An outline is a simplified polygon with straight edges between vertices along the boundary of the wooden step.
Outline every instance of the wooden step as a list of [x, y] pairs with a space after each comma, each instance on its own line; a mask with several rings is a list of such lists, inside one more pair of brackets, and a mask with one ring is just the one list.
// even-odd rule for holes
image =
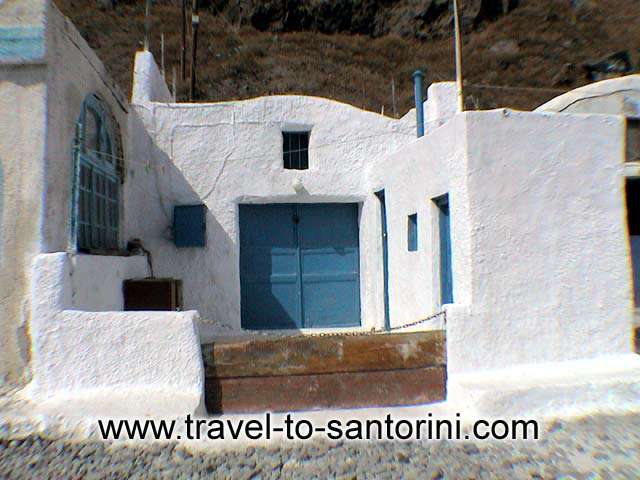
[[445, 356], [445, 336], [443, 331], [433, 331], [355, 336], [345, 335], [320, 337], [314, 336], [260, 337], [238, 340], [226, 340], [203, 346], [207, 408], [211, 413], [237, 412], [284, 411], [288, 410], [422, 404], [442, 400], [445, 396], [446, 363]]

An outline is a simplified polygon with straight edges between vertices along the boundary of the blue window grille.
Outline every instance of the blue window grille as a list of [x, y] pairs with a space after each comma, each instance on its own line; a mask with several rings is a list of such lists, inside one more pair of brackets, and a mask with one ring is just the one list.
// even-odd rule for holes
[[418, 247], [418, 233], [417, 214], [413, 214], [408, 216], [408, 226], [407, 233], [408, 231], [407, 239], [408, 251], [417, 251]]
[[72, 228], [75, 244], [78, 251], [117, 251], [119, 243], [120, 171], [115, 122], [103, 102], [94, 95], [90, 95], [84, 101], [77, 128], [74, 148], [75, 164], [74, 189], [74, 202], [72, 216]]
[[283, 132], [283, 155], [284, 169], [304, 170], [308, 169], [308, 156], [309, 132]]

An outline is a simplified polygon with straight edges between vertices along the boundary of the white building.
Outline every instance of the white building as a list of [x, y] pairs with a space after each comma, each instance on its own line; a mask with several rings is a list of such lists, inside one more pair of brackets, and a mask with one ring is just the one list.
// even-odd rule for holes
[[[1, 366], [6, 385], [19, 385], [27, 397], [54, 410], [80, 403], [89, 412], [158, 414], [184, 413], [202, 408], [204, 379], [201, 344], [276, 332], [289, 336], [318, 333], [386, 331], [427, 319], [410, 330], [443, 330], [446, 336], [446, 370], [450, 399], [519, 372], [536, 372], [536, 365], [572, 368], [572, 360], [609, 373], [639, 368], [633, 350], [634, 302], [630, 244], [634, 244], [636, 205], [629, 205], [631, 243], [627, 223], [625, 178], [640, 176], [635, 162], [640, 75], [606, 81], [570, 92], [529, 113], [505, 109], [456, 113], [454, 84], [432, 84], [424, 104], [426, 134], [416, 139], [415, 110], [396, 120], [331, 100], [300, 96], [278, 96], [219, 103], [174, 103], [150, 52], [136, 54], [133, 93], [128, 103], [71, 23], [45, 1], [18, 13], [12, 3], [0, 6], [0, 273]], [[123, 281], [151, 276], [146, 258], [129, 241], [134, 240], [150, 253], [155, 277], [181, 280], [180, 312], [124, 311]]]

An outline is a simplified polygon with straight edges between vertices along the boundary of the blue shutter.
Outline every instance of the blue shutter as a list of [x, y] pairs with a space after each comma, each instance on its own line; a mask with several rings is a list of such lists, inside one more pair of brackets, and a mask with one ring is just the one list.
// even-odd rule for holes
[[176, 247], [204, 247], [206, 243], [206, 222], [205, 218], [206, 208], [202, 203], [197, 205], [183, 205], [174, 207], [173, 229], [174, 241]]

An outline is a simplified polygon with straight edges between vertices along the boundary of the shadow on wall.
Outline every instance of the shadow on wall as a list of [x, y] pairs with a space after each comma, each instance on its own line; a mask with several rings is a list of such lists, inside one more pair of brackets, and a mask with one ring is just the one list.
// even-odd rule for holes
[[[130, 194], [125, 205], [127, 221], [127, 238], [140, 238], [153, 255], [156, 276], [182, 278], [184, 310], [195, 309], [201, 314], [200, 340], [206, 342], [203, 353], [205, 369], [205, 383], [207, 407], [210, 412], [220, 412], [226, 396], [216, 367], [217, 359], [213, 357], [212, 341], [220, 324], [238, 328], [240, 319], [240, 304], [234, 300], [239, 298], [240, 274], [239, 249], [235, 239], [230, 237], [212, 211], [214, 204], [220, 212], [219, 198], [225, 197], [226, 207], [234, 216], [238, 216], [238, 206], [226, 199], [234, 192], [225, 191], [225, 195], [217, 195], [219, 188], [227, 188], [222, 180], [210, 190], [200, 192], [196, 191], [194, 178], [187, 178], [189, 172], [183, 172], [156, 143], [142, 125], [134, 125], [136, 148], [132, 148], [129, 169], [135, 172], [127, 176]], [[174, 205], [206, 203], [206, 246], [202, 248], [177, 248], [172, 241], [171, 230]], [[287, 311], [280, 305], [281, 318], [289, 317]], [[288, 332], [296, 331], [296, 323], [285, 321], [291, 328]], [[141, 122], [135, 113], [131, 116], [133, 122]], [[150, 165], [145, 164], [147, 158], [151, 158]], [[191, 175], [204, 175], [202, 171]], [[271, 270], [271, 265], [263, 267]]]
[[[212, 211], [215, 205], [218, 216], [221, 209], [228, 208], [238, 228], [240, 208], [228, 198], [235, 198], [234, 192], [226, 191], [220, 195], [218, 189], [229, 188], [222, 181], [200, 193], [192, 186], [197, 178], [186, 178], [191, 173], [182, 171], [165, 152], [154, 146], [154, 160], [159, 168], [154, 168], [156, 191], [162, 219], [166, 224], [164, 236], [155, 234], [151, 237], [166, 239], [158, 244], [159, 264], [157, 270], [160, 276], [167, 275], [183, 280], [184, 309], [198, 309], [203, 320], [205, 337], [209, 337], [206, 330], [222, 324], [236, 329], [241, 327], [242, 308], [240, 302], [244, 297], [240, 288], [241, 275], [240, 234], [233, 239], [220, 223]], [[170, 230], [174, 206], [203, 203], [206, 207], [206, 246], [202, 248], [177, 248], [171, 239]], [[291, 316], [291, 305], [283, 304], [282, 296], [270, 290], [266, 303], [259, 308], [264, 314], [268, 312], [274, 328], [296, 330], [300, 327]], [[273, 266], [268, 256], [261, 256], [262, 261], [254, 272], [264, 277], [277, 274], [277, 266]], [[247, 328], [259, 328], [256, 324], [243, 326]]]
[[3, 235], [4, 231], [3, 227], [4, 201], [4, 176], [2, 162], [0, 159], [0, 269], [4, 263], [4, 248]]
[[[153, 253], [155, 276], [178, 278], [183, 280], [183, 306], [185, 310], [193, 309], [198, 310], [204, 323], [229, 325], [231, 320], [239, 317], [239, 305], [233, 305], [229, 299], [237, 296], [235, 291], [238, 272], [228, 271], [227, 264], [238, 265], [238, 259], [234, 262], [216, 260], [236, 256], [235, 242], [224, 229], [210, 210], [212, 200], [203, 200], [204, 193], [197, 192], [181, 170], [174, 164], [166, 153], [158, 148], [143, 125], [134, 127], [138, 149], [132, 149], [132, 166], [135, 172], [127, 178], [132, 182], [131, 193], [125, 206], [128, 228], [126, 241], [130, 238], [140, 238], [147, 249]], [[171, 231], [174, 205], [206, 204], [206, 247], [177, 248], [174, 244]], [[134, 117], [133, 122], [142, 122]], [[151, 157], [150, 165], [145, 161]]]

